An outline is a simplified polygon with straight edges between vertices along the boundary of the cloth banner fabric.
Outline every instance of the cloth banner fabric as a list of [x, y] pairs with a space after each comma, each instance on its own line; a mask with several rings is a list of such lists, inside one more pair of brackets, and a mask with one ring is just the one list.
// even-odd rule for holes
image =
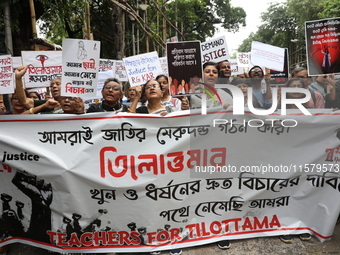
[[208, 110], [208, 115], [202, 115], [199, 109], [172, 113], [165, 116], [124, 113], [97, 113], [82, 115], [23, 115], [1, 116], [0, 123], [1, 160], [0, 169], [0, 211], [0, 246], [20, 242], [59, 252], [146, 252], [194, 246], [225, 240], [292, 234], [312, 233], [321, 241], [330, 240], [340, 209], [340, 177], [339, 173], [340, 149], [340, 113], [327, 110], [311, 110], [313, 116], [304, 116], [296, 110], [285, 116], [278, 115], [260, 116], [247, 112], [243, 115], [233, 115], [231, 111], [216, 107]]

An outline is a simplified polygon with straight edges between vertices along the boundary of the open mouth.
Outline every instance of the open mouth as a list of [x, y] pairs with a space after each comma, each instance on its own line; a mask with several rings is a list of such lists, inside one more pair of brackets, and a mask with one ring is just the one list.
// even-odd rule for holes
[[54, 89], [56, 90], [52, 90], [52, 94], [55, 95], [55, 94], [59, 94], [59, 89]]

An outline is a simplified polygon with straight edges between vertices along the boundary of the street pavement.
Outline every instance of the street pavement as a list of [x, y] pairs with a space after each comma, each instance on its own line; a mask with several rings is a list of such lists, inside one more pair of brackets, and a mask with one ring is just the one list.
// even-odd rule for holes
[[[285, 254], [300, 255], [313, 254], [311, 255], [330, 254], [340, 254], [340, 224], [337, 224], [334, 231], [333, 236], [331, 241], [321, 242], [313, 236], [310, 241], [301, 241], [298, 236], [294, 237], [293, 243], [289, 244], [284, 243], [277, 237], [269, 237], [233, 240], [230, 249], [226, 250], [221, 250], [214, 244], [205, 245], [187, 248], [183, 249], [183, 255], [218, 255], [222, 254], [239, 255], [261, 255], [265, 254], [276, 255], [274, 254], [281, 255]], [[10, 244], [10, 250], [6, 255], [53, 255], [59, 253], [51, 253], [42, 249], [22, 244]], [[150, 253], [117, 253], [117, 255], [145, 255]], [[161, 255], [169, 254], [169, 251], [163, 251]], [[115, 255], [115, 253], [110, 253], [109, 255]]]

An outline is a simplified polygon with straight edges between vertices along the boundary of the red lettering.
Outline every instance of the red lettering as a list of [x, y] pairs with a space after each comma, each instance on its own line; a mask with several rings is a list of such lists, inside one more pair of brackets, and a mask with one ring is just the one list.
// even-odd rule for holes
[[147, 234], [148, 240], [148, 244], [152, 244], [155, 239], [156, 233], [157, 232], [148, 232]]
[[277, 215], [273, 215], [272, 221], [271, 221], [269, 225], [271, 229], [272, 228], [276, 227], [279, 228], [281, 227], [281, 225], [278, 218], [277, 219]]
[[102, 232], [94, 232], [94, 236], [93, 239], [95, 246], [99, 246], [100, 244], [105, 245], [107, 244], [106, 233], [105, 231], [100, 231]]
[[133, 245], [137, 245], [141, 243], [141, 240], [139, 236], [140, 234], [137, 232], [134, 231], [130, 233], [131, 240], [131, 244]]
[[119, 244], [122, 245], [125, 243], [128, 245], [130, 244], [129, 235], [129, 233], [125, 231], [121, 231], [117, 232], [119, 233]]
[[169, 241], [170, 236], [168, 232], [169, 231], [163, 230], [157, 233], [157, 241], [160, 243], [165, 243]]
[[226, 225], [225, 226], [225, 232], [229, 232], [229, 223], [234, 222], [234, 229], [235, 231], [239, 231], [239, 221], [243, 220], [241, 219], [243, 218], [234, 218], [236, 219], [231, 219], [222, 221], [222, 224]]
[[197, 237], [200, 237], [200, 234], [198, 230], [197, 229], [197, 225], [199, 224], [190, 224], [185, 226], [187, 229], [188, 227], [189, 233], [189, 238], [194, 238], [194, 230], [196, 230], [196, 233]]
[[242, 226], [242, 230], [247, 230], [245, 229], [253, 230], [253, 227], [251, 222], [247, 216], [245, 220], [245, 221]]
[[57, 233], [57, 246], [66, 246], [68, 245], [66, 241], [67, 234], [61, 233]]
[[4, 170], [0, 170], [0, 172], [4, 172], [2, 171], [7, 170], [8, 174], [9, 173], [13, 172], [11, 171], [11, 167], [10, 166], [6, 164], [2, 164]]
[[[227, 149], [223, 147], [224, 148], [212, 148], [211, 151], [214, 152], [219, 152], [217, 155], [217, 153], [212, 156], [211, 156], [210, 160], [210, 164], [213, 166], [225, 166], [226, 164], [226, 153]], [[218, 163], [214, 160], [218, 159], [219, 158], [221, 159]]]
[[210, 236], [211, 234], [211, 233], [206, 231], [206, 227], [205, 222], [203, 222], [201, 223], [202, 227], [202, 236]]
[[85, 246], [90, 246], [94, 243], [92, 243], [92, 238], [93, 234], [91, 233], [86, 233], [82, 234], [82, 235], [80, 239], [81, 243]]
[[78, 247], [81, 247], [81, 244], [78, 238], [76, 233], [72, 233], [70, 238], [68, 242], [69, 247], [70, 246], [74, 246], [74, 245]]
[[325, 153], [326, 152], [327, 153], [327, 157], [326, 157], [325, 161], [328, 161], [333, 162], [333, 158], [335, 149], [338, 149], [339, 147], [332, 149], [326, 149]]
[[260, 228], [260, 229], [264, 228], [268, 228], [268, 218], [269, 217], [265, 216], [262, 222], [262, 224], [257, 217], [254, 217], [254, 229], [256, 229]]
[[175, 157], [173, 161], [175, 164], [176, 165], [172, 166], [171, 161], [168, 161], [168, 165], [167, 163], [168, 169], [172, 172], [179, 172], [183, 170], [184, 168], [183, 162], [184, 160], [184, 156], [182, 150], [181, 152], [169, 153], [166, 155], [169, 157]]
[[171, 242], [175, 242], [176, 240], [178, 241], [182, 240], [181, 235], [180, 237], [181, 230], [178, 228], [172, 228], [174, 229], [170, 229], [170, 234]]
[[54, 238], [57, 234], [56, 233], [51, 231], [47, 231], [47, 233], [50, 237], [50, 243], [52, 244], [56, 243], [54, 241]]
[[220, 222], [216, 221], [215, 221], [211, 223], [210, 226], [210, 231], [211, 233], [216, 235], [221, 233], [222, 229], [222, 224]]
[[118, 236], [117, 231], [108, 231], [107, 234], [107, 244], [110, 245], [117, 245], [119, 243], [118, 240], [116, 240]]

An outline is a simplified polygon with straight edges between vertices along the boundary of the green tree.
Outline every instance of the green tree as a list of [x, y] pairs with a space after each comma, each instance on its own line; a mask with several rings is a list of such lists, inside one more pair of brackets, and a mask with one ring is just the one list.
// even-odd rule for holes
[[335, 17], [339, 17], [340, 15], [340, 0], [327, 0], [323, 2], [323, 9], [318, 15], [319, 18], [321, 19]]
[[246, 52], [251, 50], [251, 41], [258, 41], [275, 46], [283, 48], [288, 48], [291, 66], [295, 66], [297, 64], [304, 65], [306, 61], [305, 51], [305, 21], [316, 20], [321, 18], [325, 18], [329, 15], [333, 15], [338, 16], [336, 10], [340, 8], [335, 5], [340, 2], [339, 0], [289, 0], [285, 3], [278, 4], [273, 2], [268, 8], [266, 12], [262, 13], [261, 17], [262, 23], [256, 33], [251, 35], [239, 46], [238, 51], [244, 51]]
[[[167, 14], [170, 20], [173, 24], [177, 23], [184, 36], [183, 40], [196, 40], [205, 41], [207, 37], [212, 37], [216, 31], [215, 25], [218, 24], [229, 31], [237, 32], [240, 26], [245, 26], [245, 21], [246, 13], [241, 7], [232, 7], [229, 0], [208, 0], [204, 1], [200, 0], [177, 0], [167, 6]], [[169, 36], [173, 36], [170, 33]]]

